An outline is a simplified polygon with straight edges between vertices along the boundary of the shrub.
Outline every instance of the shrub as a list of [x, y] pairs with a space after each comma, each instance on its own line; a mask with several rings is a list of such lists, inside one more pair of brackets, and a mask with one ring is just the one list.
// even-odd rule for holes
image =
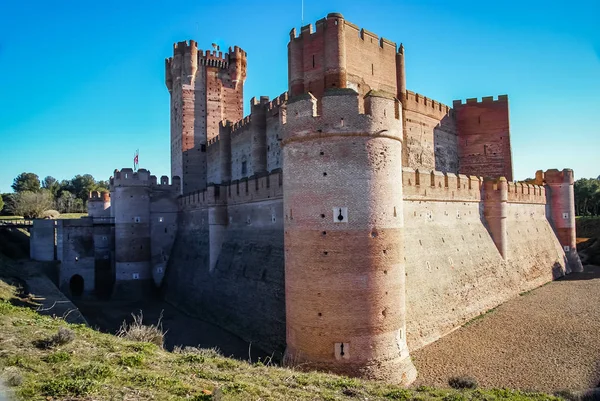
[[71, 330], [61, 326], [56, 334], [46, 339], [40, 340], [35, 343], [36, 347], [43, 349], [47, 349], [58, 346], [67, 344], [73, 341], [75, 337], [75, 333]]
[[162, 312], [156, 325], [152, 325], [148, 326], [143, 324], [143, 315], [141, 310], [138, 315], [132, 314], [133, 322], [128, 324], [125, 320], [117, 332], [117, 336], [123, 338], [134, 341], [153, 343], [163, 349], [165, 332], [163, 331], [162, 324]]
[[43, 212], [40, 217], [42, 218], [49, 219], [57, 219], [60, 215], [61, 214], [57, 211], [52, 209], [50, 209]]
[[454, 376], [456, 377], [451, 377], [448, 381], [449, 386], [455, 389], [475, 389], [479, 386], [477, 382], [474, 378], [467, 376]]

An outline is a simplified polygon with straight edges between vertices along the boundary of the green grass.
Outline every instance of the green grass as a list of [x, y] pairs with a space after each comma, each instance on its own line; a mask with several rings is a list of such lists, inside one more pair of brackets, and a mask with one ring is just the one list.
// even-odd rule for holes
[[487, 316], [491, 315], [492, 314], [496, 311], [498, 307], [494, 307], [494, 308], [488, 310], [476, 316], [470, 320], [466, 322], [463, 326], [467, 327], [480, 321]]
[[[84, 217], [88, 215], [87, 213], [63, 213], [65, 214], [60, 214], [59, 219], [78, 219]], [[0, 220], [22, 220], [25, 219], [21, 216], [0, 216]]]
[[[98, 332], [84, 325], [71, 325], [59, 318], [41, 316], [30, 308], [16, 305], [23, 303], [15, 289], [1, 280], [2, 273], [10, 270], [9, 261], [0, 257], [0, 375], [18, 399], [23, 400], [215, 400], [287, 400], [291, 401], [310, 400], [438, 400], [442, 401], [553, 400], [558, 399], [542, 393], [528, 393], [510, 390], [459, 390], [422, 387], [411, 390], [388, 384], [314, 372], [304, 372], [260, 364], [253, 364], [224, 357], [214, 350], [194, 348], [168, 352], [154, 344], [136, 342]], [[56, 334], [62, 326], [74, 331], [74, 341], [40, 350], [35, 344]]]

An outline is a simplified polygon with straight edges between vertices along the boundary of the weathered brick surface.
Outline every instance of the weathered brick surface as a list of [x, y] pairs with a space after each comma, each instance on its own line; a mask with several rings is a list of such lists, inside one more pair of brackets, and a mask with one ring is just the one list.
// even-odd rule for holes
[[583, 268], [576, 249], [575, 214], [574, 192], [573, 188], [574, 182], [573, 170], [565, 169], [561, 171], [554, 169], [544, 172], [544, 180], [548, 188], [549, 210], [549, 217], [559, 241], [568, 259], [572, 271], [581, 272]]
[[237, 47], [231, 49], [226, 53], [215, 51], [199, 51], [195, 41], [175, 43], [173, 57], [166, 60], [166, 83], [171, 95], [171, 156], [172, 161], [171, 174], [182, 178], [182, 193], [204, 189], [207, 184], [207, 161], [206, 148], [208, 141], [219, 135], [219, 123], [223, 120], [237, 121], [243, 116], [243, 85], [246, 75], [246, 53]]
[[[322, 100], [322, 114], [316, 117], [317, 101], [311, 96], [288, 102], [284, 133], [284, 191], [287, 345], [286, 356], [293, 362], [349, 374], [410, 384], [416, 374], [409, 357], [405, 334], [402, 186], [393, 184], [402, 171], [401, 154], [402, 123], [396, 118], [397, 100], [368, 96], [364, 109], [370, 114], [358, 114], [358, 94], [350, 89], [333, 91], [326, 92]], [[343, 208], [346, 221], [338, 222]]]
[[491, 97], [484, 97], [480, 103], [475, 99], [467, 99], [466, 105], [459, 101], [453, 101], [453, 107], [455, 111], [458, 135], [459, 171], [464, 174], [471, 174], [496, 178], [503, 176], [509, 181], [513, 181], [512, 157], [510, 143], [508, 100], [507, 95], [500, 95], [496, 101]]

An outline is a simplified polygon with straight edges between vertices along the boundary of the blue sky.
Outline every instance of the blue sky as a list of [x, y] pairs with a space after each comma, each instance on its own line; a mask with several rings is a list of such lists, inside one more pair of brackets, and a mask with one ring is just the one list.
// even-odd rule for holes
[[[194, 38], [206, 50], [216, 41], [222, 49], [237, 44], [248, 52], [248, 76], [245, 87], [245, 113], [251, 96], [277, 96], [287, 89], [287, 44], [290, 28], [302, 26], [301, 1], [183, 1], [173, 2], [109, 0], [97, 1], [1, 0], [0, 5], [0, 192], [9, 192], [13, 178], [23, 171], [65, 179], [88, 172], [98, 179], [108, 179], [115, 168], [130, 167], [135, 150], [140, 148], [140, 165], [158, 176], [169, 173], [169, 95], [164, 83], [164, 58], [171, 55], [173, 42]], [[571, 167], [578, 178], [600, 176], [600, 42], [600, 1], [563, 2], [515, 0], [496, 2], [468, 0], [453, 2], [427, 0], [379, 1], [328, 1], [304, 0], [304, 24], [315, 22], [330, 12], [341, 12], [347, 20], [398, 43], [403, 42], [406, 48], [407, 88], [450, 105], [454, 99], [509, 94], [514, 173], [517, 180], [532, 176], [537, 169]]]

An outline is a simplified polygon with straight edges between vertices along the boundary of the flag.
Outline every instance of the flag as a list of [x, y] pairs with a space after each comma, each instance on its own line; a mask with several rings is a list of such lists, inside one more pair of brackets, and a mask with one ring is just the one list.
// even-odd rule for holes
[[134, 171], [137, 171], [139, 164], [139, 149], [137, 149], [135, 154], [134, 157]]

